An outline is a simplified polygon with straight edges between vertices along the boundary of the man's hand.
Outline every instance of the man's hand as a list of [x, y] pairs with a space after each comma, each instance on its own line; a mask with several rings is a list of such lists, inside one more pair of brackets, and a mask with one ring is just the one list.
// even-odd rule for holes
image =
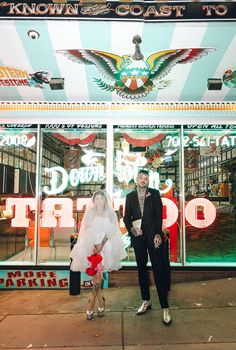
[[136, 228], [132, 227], [131, 230], [132, 234], [135, 236], [141, 236], [143, 234], [141, 228]]
[[159, 246], [160, 246], [162, 242], [162, 238], [161, 238], [160, 234], [156, 234], [154, 238], [154, 244], [155, 248], [159, 248]]
[[140, 228], [136, 228], [135, 231], [136, 231], [136, 235], [139, 236], [143, 234], [142, 231], [142, 229]]

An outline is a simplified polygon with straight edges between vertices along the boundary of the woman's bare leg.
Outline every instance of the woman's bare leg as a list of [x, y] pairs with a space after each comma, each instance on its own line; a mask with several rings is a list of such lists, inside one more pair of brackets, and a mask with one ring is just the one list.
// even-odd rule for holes
[[102, 289], [101, 290], [102, 281], [103, 277], [101, 272], [98, 272], [98, 280], [97, 278], [98, 286], [97, 292], [98, 308], [98, 316], [103, 317], [105, 313], [105, 300], [103, 296]]
[[87, 306], [87, 313], [86, 311], [87, 316], [87, 320], [92, 320], [94, 318], [94, 314], [93, 314], [96, 301], [97, 297], [97, 290], [98, 286], [97, 279], [97, 273], [93, 278], [93, 288], [92, 293]]
[[90, 300], [89, 299], [88, 310], [93, 310], [95, 305], [97, 297], [98, 298], [100, 298], [101, 284], [102, 279], [100, 277], [98, 273], [93, 277], [93, 288]]
[[[97, 299], [98, 303], [98, 316], [102, 317], [105, 313], [105, 300], [103, 296], [101, 287], [102, 281], [102, 273], [98, 272], [93, 278], [93, 289], [91, 297], [88, 304], [87, 311], [87, 319], [92, 319], [93, 317], [93, 313], [96, 301]], [[92, 314], [92, 318], [90, 317]]]

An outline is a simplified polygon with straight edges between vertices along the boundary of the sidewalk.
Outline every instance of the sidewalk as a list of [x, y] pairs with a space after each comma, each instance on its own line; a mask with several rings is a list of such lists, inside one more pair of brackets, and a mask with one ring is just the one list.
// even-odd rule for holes
[[85, 320], [85, 311], [90, 291], [82, 291], [80, 296], [70, 296], [68, 291], [36, 291], [6, 291], [0, 292], [0, 349], [17, 349], [98, 350], [104, 349], [115, 350], [152, 350], [156, 349], [175, 350], [231, 350], [236, 349], [236, 278], [226, 278], [226, 279], [197, 282], [173, 284], [170, 296], [170, 302], [173, 319], [173, 323], [168, 327], [163, 324], [161, 310], [157, 301], [154, 287], [151, 288], [153, 303], [153, 309], [143, 316], [136, 316], [135, 309], [140, 305], [140, 300], [138, 287], [109, 288], [104, 291], [107, 311], [105, 317], [91, 321]]

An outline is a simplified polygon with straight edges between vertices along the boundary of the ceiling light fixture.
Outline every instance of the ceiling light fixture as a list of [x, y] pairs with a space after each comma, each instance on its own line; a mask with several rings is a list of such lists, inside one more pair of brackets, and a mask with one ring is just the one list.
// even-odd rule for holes
[[29, 30], [27, 33], [27, 34], [30, 38], [34, 40], [39, 38], [40, 36], [40, 35], [37, 31], [33, 30]]

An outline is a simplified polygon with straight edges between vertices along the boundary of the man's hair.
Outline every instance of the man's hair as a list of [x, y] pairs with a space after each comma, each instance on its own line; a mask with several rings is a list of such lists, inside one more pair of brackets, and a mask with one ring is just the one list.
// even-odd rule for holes
[[147, 170], [143, 169], [141, 169], [140, 171], [139, 169], [138, 176], [140, 174], [144, 174], [148, 176], [149, 176], [149, 172]]

